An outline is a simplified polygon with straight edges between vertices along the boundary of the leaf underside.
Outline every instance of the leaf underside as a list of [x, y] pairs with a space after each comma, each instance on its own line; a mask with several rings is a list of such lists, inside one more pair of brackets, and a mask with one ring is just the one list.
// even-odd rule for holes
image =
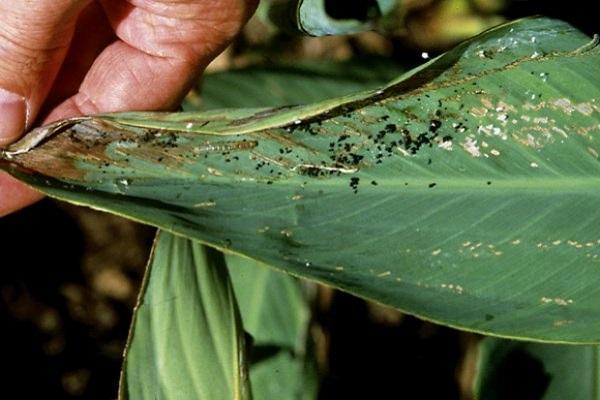
[[600, 52], [595, 42], [562, 21], [539, 18], [521, 20], [490, 30], [380, 88], [304, 106], [269, 109], [216, 110], [204, 113], [125, 113], [70, 120], [37, 146], [31, 135], [4, 154], [2, 168], [50, 195], [133, 218], [266, 263], [295, 275], [319, 281], [422, 317], [459, 328], [502, 336], [560, 342], [595, 342], [599, 341], [600, 235], [600, 125], [598, 97], [600, 86]]

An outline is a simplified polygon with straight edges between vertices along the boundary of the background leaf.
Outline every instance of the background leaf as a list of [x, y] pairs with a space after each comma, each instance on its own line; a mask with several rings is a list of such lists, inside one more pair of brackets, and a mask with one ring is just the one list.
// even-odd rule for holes
[[357, 91], [378, 88], [406, 71], [405, 67], [384, 57], [370, 57], [340, 62], [305, 62], [301, 64], [278, 64], [266, 66], [258, 66], [207, 74], [194, 91], [184, 100], [183, 107], [185, 111], [213, 110], [221, 108], [248, 107], [252, 108], [285, 106], [292, 104], [307, 104], [350, 94]]
[[252, 388], [255, 399], [260, 400], [280, 399], [283, 400], [309, 400], [318, 398], [319, 380], [317, 373], [317, 368], [311, 352], [308, 358], [299, 357], [285, 351], [280, 351], [273, 356], [255, 363], [250, 370], [250, 375], [252, 383]]
[[238, 309], [222, 254], [189, 239], [178, 237], [166, 232], [160, 232], [156, 241], [134, 317], [125, 357], [120, 392], [123, 399], [250, 399], [244, 345], [244, 335]]
[[309, 334], [310, 320], [310, 310], [306, 296], [302, 291], [300, 283], [297, 279], [269, 268], [253, 260], [234, 255], [227, 255], [226, 259], [232, 279], [233, 286], [238, 300], [245, 329], [252, 337], [252, 349], [250, 353], [250, 378], [252, 385], [253, 399], [258, 400], [278, 399], [285, 400], [315, 399], [318, 391], [318, 372], [311, 345], [312, 341]]
[[299, 276], [310, 278], [448, 325], [491, 334], [550, 341], [597, 342], [600, 322], [596, 300], [600, 281], [594, 269], [600, 260], [600, 169], [597, 140], [600, 126], [597, 98], [600, 53], [596, 43], [565, 23], [541, 18], [517, 21], [494, 29], [403, 75], [386, 87], [299, 107], [213, 111], [201, 114], [129, 113], [68, 121], [54, 137], [32, 150], [20, 155], [46, 128], [34, 132], [8, 151], [3, 168], [52, 195], [129, 216], [246, 255]]
[[566, 399], [579, 400], [588, 400], [599, 399], [600, 371], [598, 370], [599, 354], [598, 346], [553, 345], [521, 342], [486, 337], [480, 344], [478, 365], [474, 391], [475, 398], [488, 400], [501, 399], [558, 400]]
[[310, 312], [308, 303], [297, 279], [270, 269], [264, 265], [253, 260], [227, 254], [226, 258], [236, 295], [239, 302], [245, 330], [251, 334], [254, 340], [254, 345], [275, 346], [294, 351], [304, 348], [306, 339]]

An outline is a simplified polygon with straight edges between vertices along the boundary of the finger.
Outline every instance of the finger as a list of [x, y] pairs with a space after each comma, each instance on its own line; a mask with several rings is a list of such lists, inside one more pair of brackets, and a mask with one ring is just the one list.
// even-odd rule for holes
[[80, 88], [79, 92], [56, 109], [48, 118], [53, 119], [82, 113], [87, 114], [99, 112], [172, 109], [178, 105], [205, 66], [231, 41], [252, 13], [256, 5], [256, 0], [231, 0], [209, 1], [186, 0], [172, 1], [131, 0], [126, 2], [121, 0], [101, 0], [102, 4], [119, 40], [107, 47], [94, 63]]
[[40, 118], [43, 120], [51, 110], [68, 98], [77, 93], [84, 78], [98, 55], [110, 44], [117, 39], [100, 4], [94, 1], [87, 6], [79, 15], [72, 40], [62, 66], [57, 76], [40, 113]]
[[0, 147], [14, 141], [35, 118], [46, 96], [59, 69], [70, 42], [78, 13], [87, 2], [79, 0], [38, 0], [22, 1], [0, 0], [0, 114], [2, 118], [0, 124]]
[[[0, 147], [14, 141], [29, 127], [36, 117], [46, 97], [70, 43], [78, 13], [90, 1], [72, 0], [36, 0], [24, 1], [0, 0]], [[42, 198], [40, 194], [20, 183], [5, 173], [0, 173], [0, 217]]]

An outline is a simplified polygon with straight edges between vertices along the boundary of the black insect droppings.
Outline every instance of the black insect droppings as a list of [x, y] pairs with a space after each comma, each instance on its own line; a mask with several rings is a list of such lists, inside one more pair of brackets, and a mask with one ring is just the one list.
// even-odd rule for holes
[[302, 167], [300, 171], [304, 174], [308, 176], [315, 177], [321, 176], [323, 171], [321, 168], [315, 166], [312, 166], [308, 167]]
[[427, 186], [430, 188], [432, 188], [436, 186], [438, 184], [434, 183], [431, 183]]
[[442, 123], [440, 120], [435, 119], [430, 121], [429, 131], [433, 133], [434, 133], [441, 127]]
[[358, 190], [358, 187], [360, 179], [357, 177], [351, 177], [349, 186], [353, 189], [354, 193], [356, 194]]
[[393, 133], [397, 131], [397, 126], [394, 124], [387, 124], [384, 128], [387, 133]]

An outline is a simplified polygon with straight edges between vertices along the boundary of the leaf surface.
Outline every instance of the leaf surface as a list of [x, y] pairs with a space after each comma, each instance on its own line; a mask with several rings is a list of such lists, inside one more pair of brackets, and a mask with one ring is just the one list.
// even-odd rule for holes
[[244, 334], [238, 309], [222, 254], [197, 242], [165, 232], [160, 232], [156, 241], [136, 309], [125, 355], [120, 392], [120, 398], [129, 399], [250, 399], [245, 353]]
[[250, 371], [250, 375], [252, 383], [252, 388], [255, 400], [269, 400], [273, 399], [284, 400], [313, 400], [318, 398], [319, 379], [317, 373], [317, 367], [311, 357], [306, 360], [302, 358], [285, 351], [280, 351], [273, 356], [264, 360], [258, 362], [251, 367]]
[[204, 113], [127, 113], [76, 119], [33, 132], [4, 154], [3, 169], [54, 196], [121, 214], [194, 238], [216, 247], [243, 254], [293, 274], [313, 279], [450, 326], [491, 334], [550, 341], [594, 342], [599, 340], [600, 322], [597, 299], [600, 285], [600, 232], [599, 91], [600, 53], [596, 42], [561, 21], [540, 18], [520, 20], [491, 30], [405, 74], [385, 87], [302, 106], [261, 109], [215, 110]]

